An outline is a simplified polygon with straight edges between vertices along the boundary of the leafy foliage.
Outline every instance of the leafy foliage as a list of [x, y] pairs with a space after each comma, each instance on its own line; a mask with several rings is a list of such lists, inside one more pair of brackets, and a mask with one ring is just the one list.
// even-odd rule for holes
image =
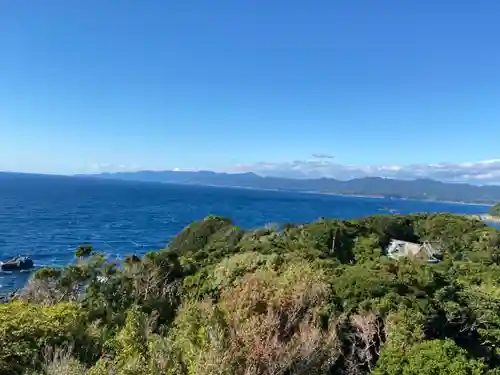
[[86, 332], [85, 321], [85, 312], [77, 305], [70, 303], [61, 303], [45, 307], [35, 304], [29, 304], [16, 301], [0, 306], [0, 369], [2, 374], [14, 373], [22, 368], [33, 363], [37, 365], [41, 359], [40, 354], [43, 348], [53, 346], [78, 345], [81, 350], [80, 354], [82, 358], [90, 354], [84, 352], [84, 348], [91, 347], [87, 344], [92, 343], [91, 336]]
[[384, 351], [381, 356], [377, 369], [374, 373], [375, 375], [390, 374], [417, 375], [423, 374], [436, 375], [480, 375], [485, 373], [485, 367], [482, 361], [469, 358], [466, 351], [460, 348], [452, 340], [430, 340], [413, 345], [405, 352], [389, 346]]
[[[120, 265], [86, 247], [81, 247], [75, 263], [64, 268], [39, 269], [16, 299], [0, 306], [0, 374], [146, 375], [237, 374], [245, 375], [356, 374], [486, 374], [498, 374], [500, 356], [500, 232], [476, 220], [447, 214], [415, 215], [381, 215], [349, 221], [323, 219], [313, 223], [244, 231], [223, 217], [211, 216], [190, 225], [164, 249], [141, 256], [131, 255]], [[441, 263], [430, 264], [419, 258], [394, 260], [386, 257], [385, 248], [392, 239], [422, 243], [426, 240], [441, 251]]]
[[85, 244], [78, 247], [75, 252], [75, 256], [78, 257], [85, 257], [89, 256], [92, 252], [93, 248], [92, 245], [88, 244]]

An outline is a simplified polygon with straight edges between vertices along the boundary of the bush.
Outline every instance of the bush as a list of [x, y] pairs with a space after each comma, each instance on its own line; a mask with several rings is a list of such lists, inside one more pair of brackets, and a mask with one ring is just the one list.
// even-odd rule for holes
[[85, 312], [75, 304], [67, 303], [60, 303], [54, 306], [45, 307], [33, 304], [28, 304], [20, 302], [13, 302], [0, 306], [0, 359], [1, 373], [6, 374], [19, 372], [26, 366], [33, 364], [40, 364], [42, 360], [41, 353], [44, 348], [49, 347], [72, 346], [82, 351], [78, 354], [84, 358], [88, 358], [90, 353], [84, 352], [89, 346], [85, 323]]
[[218, 304], [214, 304], [208, 301], [184, 306], [176, 323], [176, 343], [182, 359], [190, 374], [211, 374], [215, 373], [248, 374], [323, 374], [340, 357], [340, 343], [336, 318], [331, 318], [325, 326], [321, 319], [321, 309], [327, 300], [328, 287], [321, 272], [306, 266], [293, 264], [289, 266], [280, 274], [270, 270], [248, 274], [236, 285], [224, 291]]
[[410, 375], [419, 375], [423, 374], [434, 375], [481, 375], [486, 373], [487, 369], [483, 362], [469, 358], [466, 351], [460, 348], [452, 340], [433, 340], [415, 344], [406, 351], [401, 351], [399, 348], [389, 347], [382, 352], [377, 368], [374, 372], [375, 375], [393, 374]]
[[78, 247], [75, 252], [75, 256], [80, 258], [81, 257], [86, 257], [90, 256], [93, 250], [93, 249], [92, 245], [88, 244], [85, 244]]
[[[313, 223], [244, 231], [225, 218], [211, 216], [190, 225], [171, 242], [167, 249], [127, 258], [122, 264], [117, 264], [94, 252], [80, 257], [68, 267], [37, 270], [23, 291], [11, 301], [0, 305], [0, 374], [73, 375], [161, 375], [223, 374], [260, 375], [341, 374], [352, 375], [470, 374], [499, 375], [500, 357], [500, 231], [473, 220], [453, 215], [383, 215], [348, 221], [323, 219]], [[384, 256], [386, 246], [393, 238], [417, 242], [430, 241], [442, 251], [442, 262], [429, 264], [417, 258], [394, 260]]]

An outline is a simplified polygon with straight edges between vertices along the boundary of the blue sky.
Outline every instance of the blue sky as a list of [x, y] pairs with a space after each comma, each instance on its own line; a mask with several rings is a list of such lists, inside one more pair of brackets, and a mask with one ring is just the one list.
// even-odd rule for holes
[[[488, 174], [477, 180], [500, 181], [500, 51], [498, 47], [500, 3], [496, 1], [398, 1], [394, 0], [312, 1], [224, 1], [35, 0], [2, 2], [0, 17], [0, 169], [49, 173], [75, 173], [105, 170], [174, 169], [252, 170], [270, 174], [338, 176], [348, 170], [363, 174], [388, 174], [388, 170], [422, 171], [452, 167], [468, 173], [486, 165]], [[336, 158], [317, 157], [317, 153], [331, 155]]]

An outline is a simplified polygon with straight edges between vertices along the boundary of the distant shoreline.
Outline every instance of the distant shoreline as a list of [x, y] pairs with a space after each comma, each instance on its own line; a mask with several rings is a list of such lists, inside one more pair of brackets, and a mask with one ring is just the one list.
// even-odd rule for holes
[[[381, 195], [357, 194], [325, 192], [310, 190], [273, 189], [269, 188], [263, 188], [244, 186], [237, 186], [209, 184], [193, 183], [162, 182], [161, 182], [158, 182], [162, 184], [184, 186], [195, 186], [206, 187], [223, 188], [238, 189], [260, 191], [283, 192], [287, 193], [310, 194], [324, 195], [329, 196], [350, 197], [359, 198], [380, 199], [406, 201], [426, 202], [435, 203], [457, 204], [461, 205], [478, 206], [489, 207], [493, 206], [493, 203], [465, 202], [461, 201], [438, 200], [432, 199], [397, 197], [389, 197]], [[154, 181], [126, 180], [112, 179], [115, 180], [130, 182], [138, 182], [157, 183]]]
[[458, 204], [462, 205], [481, 206], [490, 207], [494, 204], [485, 203], [471, 202], [440, 200], [429, 199], [409, 198], [399, 197], [391, 198], [383, 196], [371, 195], [344, 194], [334, 193], [317, 193], [319, 194], [334, 195], [348, 197], [371, 198], [379, 199], [398, 200], [409, 201], [428, 202], [437, 203]]
[[340, 180], [333, 178], [295, 178], [264, 176], [254, 173], [229, 173], [209, 171], [146, 171], [107, 173], [88, 175], [78, 175], [87, 177], [133, 181], [142, 181], [180, 184], [235, 188], [245, 188], [255, 190], [280, 191], [300, 193], [309, 193], [370, 198], [379, 198], [465, 204], [488, 206], [500, 201], [500, 186], [490, 185], [474, 185], [463, 183], [442, 182], [429, 179], [402, 180], [378, 177], [363, 177], [344, 180]]
[[[310, 194], [327, 195], [343, 197], [353, 197], [375, 199], [381, 199], [407, 201], [455, 204], [486, 207], [490, 207], [495, 204], [495, 200], [487, 201], [475, 201], [430, 199], [423, 197], [411, 197], [387, 194], [353, 193], [337, 191], [326, 191], [310, 189], [292, 189], [284, 187], [270, 188], [261, 187], [236, 184], [211, 183], [207, 182], [172, 181], [150, 180], [126, 178], [121, 178], [118, 176], [108, 176], [87, 174], [67, 175], [33, 174], [27, 173], [0, 172], [0, 178], [9, 175], [26, 178], [39, 176], [42, 177], [65, 178], [73, 179], [73, 178], [97, 181], [111, 181], [129, 183], [165, 184], [183, 186], [202, 186], [220, 188], [230, 188], [263, 191], [269, 191], [295, 193]], [[293, 179], [289, 179], [291, 186], [293, 186]], [[177, 174], [182, 172], [173, 172]]]

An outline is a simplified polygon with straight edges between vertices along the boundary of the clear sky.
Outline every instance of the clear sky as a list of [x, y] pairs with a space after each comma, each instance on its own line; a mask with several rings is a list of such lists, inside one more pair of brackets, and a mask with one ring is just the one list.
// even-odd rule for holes
[[[287, 169], [299, 162], [357, 166], [382, 166], [447, 163], [460, 165], [500, 158], [500, 2], [496, 0], [422, 0], [416, 1], [386, 0], [318, 1], [152, 0], [37, 0], [19, 1], [10, 0], [0, 2], [0, 170], [34, 171], [48, 173], [74, 173], [99, 170], [174, 169], [258, 170], [264, 165]], [[311, 156], [318, 153], [332, 155], [335, 159]]]

